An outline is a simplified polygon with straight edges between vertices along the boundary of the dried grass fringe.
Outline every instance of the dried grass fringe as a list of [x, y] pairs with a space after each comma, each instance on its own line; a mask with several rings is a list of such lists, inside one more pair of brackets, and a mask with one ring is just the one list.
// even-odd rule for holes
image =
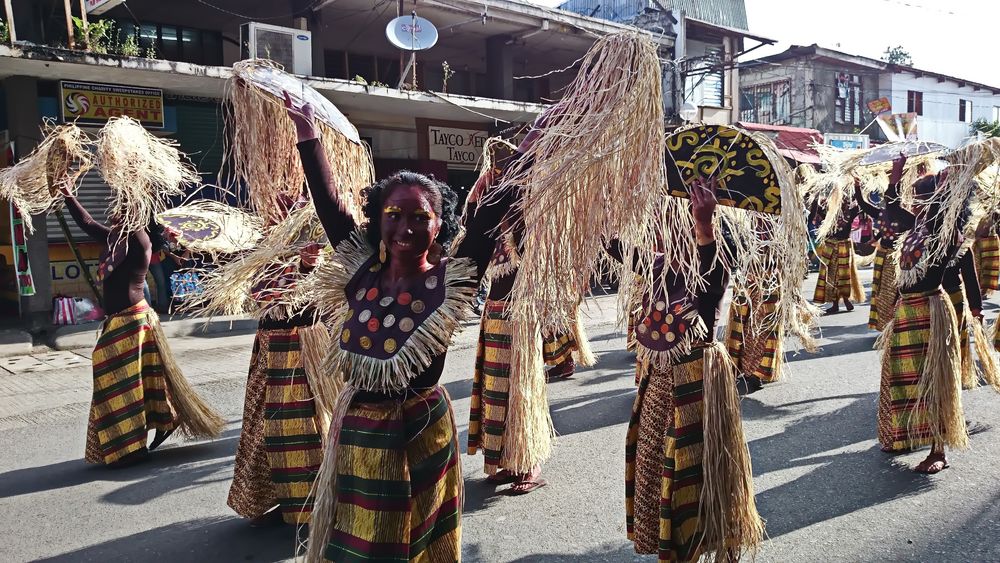
[[317, 411], [323, 425], [324, 434], [329, 427], [338, 399], [346, 384], [338, 374], [326, 375], [323, 366], [323, 360], [331, 344], [331, 338], [328, 329], [323, 325], [318, 323], [307, 327], [302, 327], [298, 329], [301, 345], [301, 354], [305, 373], [312, 392]]
[[[961, 401], [961, 358], [956, 314], [947, 297], [939, 293], [929, 297], [930, 323], [927, 353], [924, 360], [924, 368], [919, 381], [916, 409], [924, 409], [934, 441], [938, 444], [957, 449], [965, 449], [968, 445], [968, 434]], [[912, 424], [921, 417], [911, 417]], [[916, 432], [917, 428], [910, 428], [910, 432]]]
[[[77, 180], [94, 166], [91, 154], [92, 142], [83, 131], [73, 124], [57, 126], [48, 119], [44, 125], [45, 137], [32, 153], [12, 166], [0, 170], [0, 200], [8, 200], [15, 206], [23, 217], [42, 214], [56, 208], [63, 198], [56, 188], [67, 187], [75, 193]], [[25, 221], [24, 225], [30, 234], [34, 232], [33, 221]]]
[[993, 346], [993, 341], [988, 334], [981, 320], [972, 318], [970, 322], [976, 355], [979, 361], [977, 376], [981, 378], [996, 391], [1000, 393], [1000, 362], [998, 362], [997, 353]]
[[588, 336], [582, 322], [581, 314], [578, 307], [574, 327], [574, 338], [577, 344], [578, 348], [574, 353], [574, 360], [579, 366], [586, 367], [593, 366], [596, 362], [596, 358], [590, 345]]
[[[255, 85], [250, 77], [257, 66], [268, 66], [280, 69], [279, 65], [266, 60], [248, 60], [236, 63], [233, 68], [233, 78], [227, 86], [224, 107], [227, 145], [225, 152], [229, 157], [235, 178], [248, 186], [250, 208], [269, 224], [276, 224], [284, 219], [279, 201], [286, 198], [295, 201], [301, 194], [306, 179], [297, 148], [297, 136], [282, 99]], [[317, 120], [319, 139], [325, 150], [332, 175], [338, 188], [338, 199], [357, 224], [363, 223], [363, 190], [374, 183], [374, 168], [369, 148], [363, 144], [356, 144], [322, 121]]]
[[253, 248], [263, 236], [264, 225], [262, 219], [240, 209], [215, 200], [201, 199], [166, 210], [166, 214], [177, 213], [184, 214], [189, 213], [195, 217], [217, 217], [221, 224], [222, 229], [218, 236], [209, 241], [200, 241], [186, 246], [197, 252], [207, 255], [215, 262], [220, 262], [225, 255]]
[[169, 397], [171, 405], [177, 410], [178, 415], [179, 429], [184, 436], [195, 439], [217, 438], [225, 425], [225, 420], [200, 397], [183, 374], [169, 347], [159, 319], [155, 312], [148, 312], [147, 317], [160, 355], [165, 377], [169, 386]]
[[[334, 377], [340, 374], [352, 385], [365, 391], [400, 392], [408, 388], [410, 380], [427, 368], [434, 358], [446, 352], [454, 334], [460, 327], [462, 322], [472, 316], [472, 303], [477, 289], [468, 283], [474, 277], [475, 267], [470, 260], [462, 258], [453, 259], [447, 264], [444, 282], [446, 296], [442, 305], [420, 324], [390, 359], [382, 360], [346, 351], [336, 344], [332, 345], [324, 361], [325, 377]], [[320, 265], [299, 284], [297, 310], [314, 309], [337, 336], [350, 311], [344, 290], [355, 274], [375, 252], [360, 232], [355, 232], [352, 236], [339, 244], [330, 260]]]
[[109, 215], [115, 216], [115, 228], [122, 236], [145, 229], [156, 214], [166, 209], [170, 197], [184, 195], [184, 186], [200, 184], [200, 178], [193, 166], [177, 148], [174, 141], [153, 136], [136, 120], [123, 116], [110, 119], [101, 130], [96, 141], [97, 159], [102, 176], [111, 189], [112, 197], [108, 209]]
[[729, 550], [736, 549], [741, 557], [745, 555], [754, 556], [763, 542], [764, 534], [764, 523], [756, 508], [751, 461], [742, 426], [739, 396], [733, 382], [735, 378], [735, 367], [725, 348], [721, 343], [716, 342], [704, 349], [703, 371], [704, 407], [703, 423], [704, 441], [702, 462], [703, 480], [699, 506], [699, 519], [703, 533], [700, 550], [708, 560], [719, 562], [730, 561]]
[[[326, 437], [324, 454], [318, 475], [313, 484], [309, 497], [315, 499], [310, 518], [308, 539], [306, 544], [304, 562], [309, 563], [321, 563], [325, 561], [324, 553], [329, 542], [335, 521], [336, 507], [337, 454], [340, 434], [344, 420], [358, 389], [348, 383], [341, 393], [332, 411], [331, 423]], [[298, 545], [295, 554], [301, 553], [304, 546]], [[297, 560], [304, 560], [297, 556]]]

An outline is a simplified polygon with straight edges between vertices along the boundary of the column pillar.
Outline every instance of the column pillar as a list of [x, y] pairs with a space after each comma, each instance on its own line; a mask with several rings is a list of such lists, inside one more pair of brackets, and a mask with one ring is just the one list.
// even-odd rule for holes
[[499, 35], [486, 38], [486, 64], [487, 92], [491, 98], [509, 100], [513, 99], [514, 90], [513, 79], [513, 62], [512, 53], [507, 43], [512, 38], [507, 35]]

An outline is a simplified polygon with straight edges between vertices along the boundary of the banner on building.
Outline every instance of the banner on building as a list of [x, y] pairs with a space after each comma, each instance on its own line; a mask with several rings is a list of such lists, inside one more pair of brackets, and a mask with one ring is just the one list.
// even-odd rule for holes
[[870, 140], [868, 135], [860, 134], [842, 134], [828, 133], [824, 135], [824, 143], [837, 148], [850, 150], [865, 149], [869, 148]]
[[429, 159], [447, 162], [452, 169], [476, 170], [485, 142], [489, 135], [488, 131], [434, 126], [429, 126], [428, 133]]
[[891, 103], [888, 97], [881, 97], [881, 98], [868, 102], [867, 106], [870, 111], [877, 116], [885, 114], [891, 113]]
[[918, 115], [914, 112], [909, 113], [883, 114], [878, 116], [877, 121], [880, 127], [890, 142], [896, 142], [910, 140], [919, 140], [918, 133]]
[[128, 116], [138, 121], [145, 127], [153, 129], [164, 128], [163, 95], [162, 90], [157, 89], [110, 84], [70, 81], [60, 81], [60, 107], [61, 117], [64, 122], [75, 122], [80, 125], [94, 125], [101, 126], [113, 117]]

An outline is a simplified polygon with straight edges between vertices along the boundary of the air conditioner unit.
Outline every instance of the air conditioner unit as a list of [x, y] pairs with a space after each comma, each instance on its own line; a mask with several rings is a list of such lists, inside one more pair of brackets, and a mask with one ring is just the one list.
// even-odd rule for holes
[[282, 65], [286, 71], [300, 75], [312, 75], [312, 41], [311, 32], [296, 29], [263, 24], [255, 22], [240, 25], [242, 53], [244, 59], [267, 59]]

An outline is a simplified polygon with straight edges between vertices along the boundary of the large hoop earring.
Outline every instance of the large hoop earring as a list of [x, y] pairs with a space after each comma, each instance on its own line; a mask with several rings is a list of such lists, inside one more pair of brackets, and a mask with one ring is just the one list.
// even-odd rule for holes
[[443, 248], [441, 244], [434, 242], [430, 247], [428, 251], [427, 258], [428, 262], [435, 265], [439, 264], [443, 256]]
[[380, 241], [379, 246], [379, 261], [384, 264], [387, 260], [387, 250], [384, 241]]

